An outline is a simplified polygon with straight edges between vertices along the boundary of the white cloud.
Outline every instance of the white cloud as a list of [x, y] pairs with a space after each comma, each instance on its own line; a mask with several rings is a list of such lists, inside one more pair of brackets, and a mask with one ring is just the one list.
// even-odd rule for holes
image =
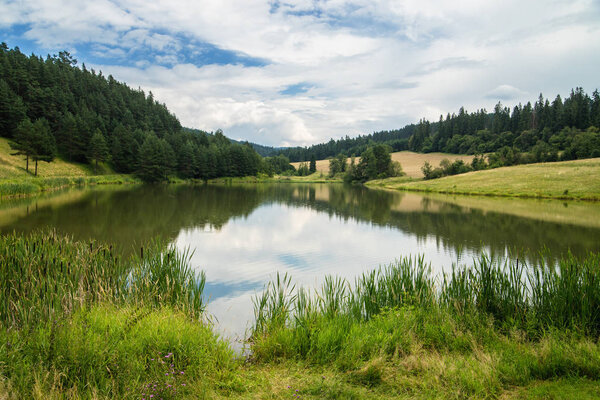
[[[423, 117], [437, 120], [438, 116], [465, 106], [469, 110], [484, 107], [491, 109], [497, 100], [524, 102], [535, 99], [540, 91], [551, 97], [578, 85], [592, 91], [598, 84], [595, 68], [600, 62], [600, 6], [594, 0], [508, 1], [502, 2], [458, 1], [331, 0], [326, 2], [300, 1], [292, 8], [283, 4], [272, 14], [270, 2], [261, 0], [152, 1], [126, 0], [118, 3], [102, 0], [95, 2], [22, 0], [18, 2], [1, 0], [0, 28], [21, 22], [31, 25], [25, 37], [47, 47], [70, 46], [80, 43], [95, 43], [96, 52], [114, 52], [113, 56], [143, 48], [156, 53], [154, 58], [130, 62], [137, 67], [102, 65], [93, 66], [133, 86], [152, 90], [156, 97], [178, 115], [184, 125], [210, 130], [221, 128], [232, 136], [272, 145], [308, 144], [342, 136], [400, 127]], [[242, 65], [200, 66], [181, 64], [179, 53], [197, 41], [208, 43], [223, 49], [270, 61], [265, 67], [246, 67]], [[287, 87], [309, 81], [312, 87], [306, 92], [292, 97], [279, 93]], [[169, 68], [153, 66], [147, 61], [173, 66]]]
[[519, 89], [507, 84], [503, 84], [498, 86], [494, 89], [488, 92], [487, 97], [494, 99], [503, 100], [511, 100], [523, 95], [527, 93]]

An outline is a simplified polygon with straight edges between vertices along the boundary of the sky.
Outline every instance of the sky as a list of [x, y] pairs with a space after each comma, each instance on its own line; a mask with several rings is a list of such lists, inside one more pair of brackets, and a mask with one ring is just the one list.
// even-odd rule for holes
[[210, 131], [221, 129], [230, 137], [273, 146], [302, 146], [382, 130], [396, 129], [425, 118], [433, 121], [464, 106], [469, 111], [484, 108], [491, 110], [498, 101], [510, 106], [536, 100], [540, 93], [552, 98], [581, 85], [588, 94], [600, 86], [600, 0], [505, 0], [501, 1], [353, 0], [151, 0], [0, 0], [0, 40], [28, 54], [47, 55], [66, 50], [82, 63], [131, 86], [150, 91], [178, 117], [183, 126]]

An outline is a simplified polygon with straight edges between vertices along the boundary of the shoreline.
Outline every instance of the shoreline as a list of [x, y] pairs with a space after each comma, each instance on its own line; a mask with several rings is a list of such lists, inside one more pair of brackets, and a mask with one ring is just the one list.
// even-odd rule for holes
[[97, 185], [142, 184], [140, 180], [131, 175], [119, 174], [113, 174], [111, 175], [76, 176], [41, 177], [35, 178], [30, 177], [18, 179], [10, 179], [0, 180], [0, 200], [35, 197], [45, 193], [56, 191], [72, 187], [81, 187]]

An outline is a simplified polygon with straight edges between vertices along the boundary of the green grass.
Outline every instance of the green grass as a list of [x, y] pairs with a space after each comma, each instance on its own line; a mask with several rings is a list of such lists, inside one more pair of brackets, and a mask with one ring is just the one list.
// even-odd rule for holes
[[49, 163], [43, 162], [38, 162], [38, 177], [33, 175], [35, 165], [30, 161], [30, 172], [25, 171], [25, 159], [21, 156], [13, 156], [8, 139], [0, 138], [0, 198], [27, 196], [31, 196], [47, 191], [55, 190], [70, 186], [83, 185], [106, 184], [140, 183], [138, 179], [132, 176], [116, 174], [104, 163], [99, 164], [99, 175], [94, 175], [92, 165], [73, 163], [58, 158]]
[[137, 184], [142, 182], [138, 179], [129, 175], [120, 175], [79, 176], [51, 177], [27, 177], [15, 179], [0, 180], [0, 199], [5, 198], [28, 196], [39, 194], [43, 192], [62, 189], [63, 188], [73, 186], [81, 186], [105, 184]]
[[[11, 149], [8, 138], [0, 138], [0, 180], [7, 179], [16, 179], [29, 177], [33, 176], [35, 168], [35, 162], [29, 161], [29, 172], [25, 170], [26, 164], [24, 156], [11, 155], [15, 152]], [[38, 162], [38, 176], [43, 177], [68, 176], [85, 176], [92, 175], [93, 169], [91, 166], [82, 164], [69, 162], [59, 158], [57, 158], [50, 163], [42, 162]], [[101, 165], [101, 172], [111, 174], [110, 169], [105, 165]]]
[[583, 160], [523, 165], [473, 172], [426, 181], [408, 182], [394, 178], [372, 181], [366, 184], [370, 186], [390, 189], [445, 193], [518, 197], [569, 199], [584, 200], [600, 200], [600, 158]]
[[[566, 398], [578, 390], [592, 398], [597, 395], [600, 376], [600, 346], [597, 340], [600, 330], [600, 256], [591, 254], [585, 261], [567, 257], [555, 268], [500, 263], [483, 256], [468, 268], [457, 269], [437, 283], [421, 259], [406, 259], [359, 277], [353, 285], [335, 278], [327, 278], [321, 288], [313, 293], [295, 287], [289, 276], [277, 276], [255, 300], [257, 323], [251, 339], [254, 362], [258, 365], [304, 365], [309, 378], [297, 378], [291, 385], [304, 398], [539, 398], [547, 397]], [[310, 376], [322, 370], [322, 380]]]
[[320, 289], [311, 292], [295, 286], [289, 275], [279, 275], [255, 299], [257, 317], [246, 358], [236, 353], [212, 331], [203, 301], [204, 277], [191, 268], [189, 254], [156, 243], [125, 259], [116, 256], [111, 246], [90, 242], [76, 242], [47, 231], [26, 236], [12, 235], [0, 236], [0, 399], [151, 399], [220, 399], [415, 399], [511, 398], [520, 399], [557, 398], [598, 398], [600, 375], [600, 269], [600, 254], [582, 260], [566, 257], [555, 269], [502, 263], [483, 256], [468, 267], [456, 269], [442, 280], [436, 279], [422, 259], [404, 259], [360, 276], [352, 283], [328, 276]]
[[116, 304], [143, 304], [147, 306], [168, 305], [182, 310], [197, 318], [201, 318], [204, 308], [202, 294], [205, 280], [204, 275], [197, 275], [188, 264], [189, 254], [180, 252], [170, 247], [165, 248], [158, 242], [131, 258], [124, 259], [115, 254], [111, 245], [105, 245], [95, 242], [74, 242], [67, 237], [58, 236], [54, 231], [23, 236], [16, 234], [0, 236], [0, 318], [4, 326], [13, 329], [25, 329], [39, 321], [51, 319], [55, 316], [73, 312], [79, 308], [100, 302], [110, 302]]

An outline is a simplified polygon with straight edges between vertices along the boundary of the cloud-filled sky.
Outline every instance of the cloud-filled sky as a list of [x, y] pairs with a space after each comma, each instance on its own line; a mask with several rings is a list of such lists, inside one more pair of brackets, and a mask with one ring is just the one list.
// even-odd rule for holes
[[149, 90], [175, 114], [185, 126], [207, 130], [223, 129], [228, 136], [268, 145], [308, 145], [347, 135], [354, 136], [384, 129], [395, 129], [423, 118], [434, 120], [463, 106], [470, 111], [483, 107], [490, 111], [499, 100], [508, 105], [535, 100], [541, 91], [546, 97], [568, 94], [571, 88], [581, 86], [589, 92], [600, 86], [600, 2], [596, 0], [419, 1], [415, 0], [300, 0], [287, 2], [276, 0], [119, 0], [0, 0], [0, 40], [27, 53], [53, 54], [66, 49], [82, 63], [137, 88]]

